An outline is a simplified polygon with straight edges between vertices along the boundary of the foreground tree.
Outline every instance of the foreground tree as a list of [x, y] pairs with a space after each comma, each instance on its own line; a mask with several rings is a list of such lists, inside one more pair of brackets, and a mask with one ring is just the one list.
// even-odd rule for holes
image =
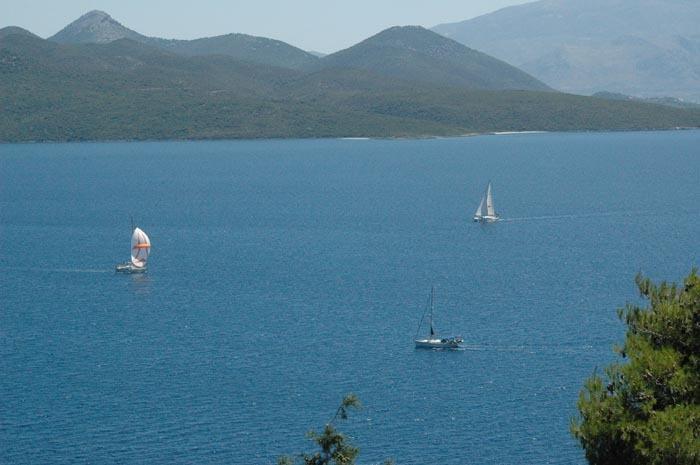
[[[352, 394], [348, 394], [343, 399], [335, 414], [325, 426], [321, 434], [311, 430], [307, 435], [311, 440], [317, 444], [320, 450], [312, 454], [303, 453], [298, 456], [298, 460], [290, 456], [283, 456], [278, 459], [278, 465], [293, 465], [300, 462], [304, 465], [354, 465], [356, 459], [359, 454], [359, 448], [352, 445], [346, 436], [335, 428], [334, 424], [336, 420], [346, 420], [350, 410], [360, 408], [360, 402], [356, 395]], [[393, 465], [393, 460], [386, 460], [383, 465]]]
[[658, 286], [638, 274], [636, 281], [640, 294], [650, 303], [645, 309], [631, 304], [617, 312], [628, 326], [625, 344], [616, 350], [627, 363], [615, 363], [606, 368], [604, 377], [594, 373], [586, 382], [578, 400], [579, 418], [572, 420], [571, 431], [584, 448], [587, 459], [593, 465], [700, 465], [700, 279], [695, 270], [686, 278], [683, 287], [663, 283]]

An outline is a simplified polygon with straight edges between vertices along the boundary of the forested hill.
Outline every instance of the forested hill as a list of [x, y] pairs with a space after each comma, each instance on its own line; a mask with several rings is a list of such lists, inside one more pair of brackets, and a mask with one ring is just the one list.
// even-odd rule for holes
[[187, 56], [125, 38], [105, 43], [63, 44], [45, 40], [17, 28], [0, 29], [0, 142], [129, 139], [305, 137], [373, 136], [377, 137], [451, 135], [488, 131], [553, 130], [665, 129], [700, 125], [700, 111], [671, 108], [636, 102], [583, 97], [545, 91], [471, 89], [459, 84], [449, 85], [393, 77], [388, 80], [382, 70], [365, 67], [331, 66], [307, 71], [242, 61], [223, 55]]
[[55, 42], [67, 44], [88, 43], [104, 44], [121, 39], [129, 39], [177, 53], [191, 56], [220, 54], [252, 62], [291, 68], [299, 68], [311, 65], [319, 57], [284, 42], [267, 38], [234, 33], [191, 40], [176, 40], [145, 36], [126, 27], [104, 12], [95, 10], [87, 13], [48, 39]]
[[419, 26], [406, 26], [389, 28], [349, 48], [324, 57], [315, 64], [319, 68], [355, 68], [364, 69], [383, 75], [404, 80], [422, 82], [438, 85], [458, 86], [473, 89], [490, 89], [551, 90], [548, 86], [522, 71], [504, 62], [465, 46]]

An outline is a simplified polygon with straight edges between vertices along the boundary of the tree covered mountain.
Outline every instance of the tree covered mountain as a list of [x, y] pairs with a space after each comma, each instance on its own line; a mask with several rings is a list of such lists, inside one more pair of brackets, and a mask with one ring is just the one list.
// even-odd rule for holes
[[276, 40], [235, 33], [191, 40], [172, 40], [145, 36], [126, 27], [104, 12], [95, 10], [87, 13], [68, 25], [48, 40], [65, 44], [93, 43], [103, 44], [122, 39], [128, 39], [187, 56], [214, 55], [224, 55], [251, 62], [294, 69], [315, 70], [332, 67], [360, 68], [409, 81], [417, 81], [479, 89], [503, 89], [548, 90], [547, 86], [521, 71], [503, 62], [418, 26], [396, 27], [385, 30], [354, 46], [336, 53], [321, 57]]
[[281, 41], [242, 34], [229, 34], [191, 40], [172, 40], [145, 36], [126, 27], [104, 12], [95, 10], [87, 13], [48, 39], [58, 43], [107, 43], [120, 39], [129, 39], [181, 54], [193, 56], [218, 54], [253, 62], [291, 68], [299, 68], [310, 65], [317, 60], [316, 56]]
[[700, 102], [700, 4], [693, 0], [542, 0], [510, 7], [465, 21], [435, 26], [434, 31], [517, 66], [558, 90], [575, 93], [590, 94], [600, 91], [616, 92], [641, 97], [675, 97]]
[[546, 85], [524, 72], [499, 60], [465, 46], [419, 26], [406, 26], [389, 28], [349, 48], [324, 57], [316, 63], [316, 68], [351, 68], [364, 69], [383, 75], [408, 81], [414, 81], [440, 85], [463, 87], [473, 89], [491, 89], [550, 90]]
[[[369, 136], [382, 137], [452, 135], [487, 131], [653, 129], [700, 126], [700, 112], [629, 101], [619, 101], [571, 95], [548, 91], [472, 88], [458, 80], [418, 79], [414, 73], [396, 74], [387, 80], [388, 68], [362, 66], [361, 54], [354, 50], [358, 65], [349, 60], [336, 67], [338, 57], [328, 56], [333, 64], [301, 70], [250, 62], [223, 55], [184, 55], [132, 39], [120, 39], [103, 43], [58, 43], [40, 38], [20, 29], [0, 29], [0, 142], [77, 140]], [[426, 59], [417, 43], [393, 40], [393, 52], [405, 57], [404, 69], [412, 70], [410, 61]], [[456, 67], [456, 73], [466, 73], [454, 61], [454, 54], [426, 47], [436, 52], [428, 58], [435, 61], [445, 53], [445, 63]], [[442, 66], [439, 76], [450, 68], [438, 61], [435, 66]], [[388, 31], [387, 36], [392, 37], [402, 29]], [[467, 82], [480, 82], [478, 73]], [[431, 38], [430, 34], [418, 31], [420, 37]]]
[[20, 27], [12, 26], [8, 26], [10, 27], [5, 27], [0, 29], [0, 39], [13, 34], [29, 36], [38, 38], [39, 37], [27, 30]]

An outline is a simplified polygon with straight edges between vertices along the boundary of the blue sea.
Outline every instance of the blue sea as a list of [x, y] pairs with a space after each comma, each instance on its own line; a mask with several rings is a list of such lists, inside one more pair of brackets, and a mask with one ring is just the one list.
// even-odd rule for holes
[[[656, 280], [680, 281], [700, 260], [700, 131], [640, 133], [523, 134], [423, 140], [286, 140], [0, 145], [0, 464], [273, 464], [280, 455], [314, 450], [305, 433], [328, 422], [345, 393], [356, 392], [364, 407], [337, 424], [361, 449], [359, 464], [375, 464], [390, 456], [400, 464], [585, 464], [584, 454], [568, 431], [583, 379], [616, 359], [612, 346], [623, 341], [625, 330], [615, 310], [639, 299], [633, 280], [638, 271]], [[462, 334], [466, 341], [463, 351], [416, 351], [413, 342], [431, 287], [435, 287], [435, 321], [438, 332]], [[151, 236], [152, 252], [147, 275], [116, 275], [114, 265], [130, 258], [131, 219]], [[493, 182], [495, 204], [504, 221], [483, 225], [470, 221], [487, 181]]]

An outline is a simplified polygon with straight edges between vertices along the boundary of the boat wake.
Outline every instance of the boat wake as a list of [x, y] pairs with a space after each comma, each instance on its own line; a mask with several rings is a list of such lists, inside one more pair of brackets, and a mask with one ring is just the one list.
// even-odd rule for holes
[[590, 218], [599, 217], [626, 217], [649, 216], [653, 215], [657, 217], [657, 214], [648, 212], [638, 211], [629, 211], [625, 212], [604, 212], [580, 214], [552, 215], [508, 218], [501, 218], [498, 222], [511, 222], [532, 221], [545, 220], [568, 219]]
[[575, 215], [559, 215], [537, 216], [527, 217], [505, 218], [501, 218], [498, 222], [510, 222], [533, 221], [543, 220], [562, 219], [584, 218], [586, 217], [601, 216], [600, 214], [582, 215]]
[[543, 353], [552, 353], [567, 354], [578, 353], [594, 349], [592, 345], [574, 346], [519, 346], [515, 345], [511, 346], [503, 345], [504, 346], [492, 345], [465, 344], [460, 348], [467, 351], [486, 351], [509, 352], [513, 352], [530, 354]]
[[110, 273], [114, 270], [102, 269], [89, 269], [67, 268], [52, 268], [30, 267], [6, 267], [5, 270], [12, 271], [40, 272], [61, 273]]

